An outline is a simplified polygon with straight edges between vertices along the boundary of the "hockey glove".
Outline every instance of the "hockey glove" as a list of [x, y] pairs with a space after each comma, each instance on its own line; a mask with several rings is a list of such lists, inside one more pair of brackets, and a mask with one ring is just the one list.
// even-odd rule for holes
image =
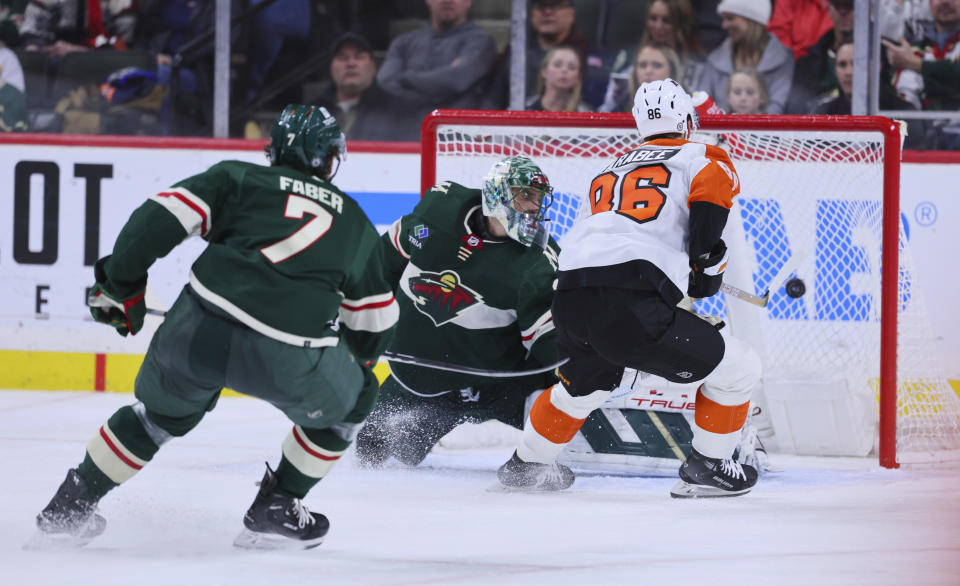
[[120, 335], [125, 336], [138, 333], [143, 326], [146, 312], [145, 294], [146, 278], [139, 281], [134, 291], [126, 295], [118, 295], [108, 290], [104, 284], [107, 280], [103, 266], [109, 257], [105, 257], [97, 262], [94, 267], [96, 282], [90, 291], [87, 301], [93, 318], [97, 321], [114, 327]]
[[710, 251], [690, 260], [690, 273], [687, 292], [690, 297], [699, 298], [710, 297], [718, 292], [722, 283], [722, 274], [726, 267], [728, 260], [728, 255], [726, 246], [722, 238]]

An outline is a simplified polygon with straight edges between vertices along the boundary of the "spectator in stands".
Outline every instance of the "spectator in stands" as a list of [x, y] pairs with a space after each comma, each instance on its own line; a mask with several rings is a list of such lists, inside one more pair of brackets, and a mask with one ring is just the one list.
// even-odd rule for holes
[[[909, 102], [920, 105], [925, 110], [960, 110], [960, 0], [928, 0], [934, 23], [925, 30], [923, 38], [911, 45], [902, 37], [895, 43], [888, 40], [883, 41], [889, 63], [897, 71], [894, 78], [897, 91]], [[960, 123], [945, 124], [941, 122], [935, 125], [941, 135], [938, 141], [939, 148], [960, 149]]]
[[[213, 29], [215, 18], [215, 4], [211, 2], [198, 2], [194, 0], [139, 0], [138, 5], [138, 17], [134, 45], [135, 49], [147, 51], [156, 56], [158, 81], [165, 86], [172, 87], [173, 60], [189, 42]], [[163, 120], [168, 120], [172, 100], [176, 103], [177, 123], [172, 131], [176, 134], [201, 132], [212, 125], [212, 96], [213, 46], [212, 41], [180, 57], [183, 61], [177, 71], [176, 95], [169, 96], [164, 106]]]
[[720, 0], [690, 0], [697, 29], [697, 38], [704, 51], [708, 53], [719, 47], [726, 37], [726, 35], [721, 26], [721, 21], [717, 9]]
[[80, 0], [33, 0], [26, 6], [20, 31], [23, 45], [29, 50], [43, 50], [53, 57], [61, 57], [69, 52], [84, 51], [109, 45], [118, 49], [125, 49], [132, 43], [136, 21], [136, 2], [132, 0], [105, 0], [84, 2]]
[[793, 53], [765, 29], [771, 13], [771, 6], [768, 0], [722, 0], [717, 9], [720, 16], [723, 30], [727, 33], [727, 37], [719, 47], [709, 54], [702, 73], [692, 85], [694, 90], [702, 90], [712, 96], [724, 96], [729, 78], [734, 70], [742, 68], [756, 69], [764, 76], [770, 97], [768, 112], [772, 114], [782, 113], [790, 91], [794, 66]]
[[925, 29], [933, 25], [934, 21], [930, 9], [929, 0], [881, 0], [879, 7], [880, 36], [890, 39], [898, 39], [902, 36], [909, 41], [922, 38]]
[[21, 93], [25, 92], [25, 79], [23, 70], [20, 62], [15, 52], [7, 47], [3, 42], [0, 42], [0, 80], [9, 85], [15, 88]]
[[19, 46], [20, 40], [20, 28], [22, 24], [24, 11], [28, 2], [25, 0], [0, 0], [0, 42], [9, 47], [15, 47]]
[[738, 69], [730, 76], [726, 96], [727, 111], [732, 114], [765, 114], [769, 101], [769, 94], [763, 76], [754, 69]]
[[381, 89], [375, 80], [377, 65], [373, 58], [370, 45], [364, 36], [354, 33], [345, 33], [335, 41], [332, 47], [333, 57], [330, 64], [331, 88], [320, 100], [321, 105], [325, 106], [336, 119], [348, 140], [372, 140], [376, 141], [397, 140], [416, 141], [419, 135], [419, 122], [404, 114], [399, 98], [392, 97]]
[[484, 83], [496, 57], [496, 46], [492, 37], [466, 17], [472, 0], [426, 0], [430, 13], [430, 21], [428, 25], [400, 36], [393, 40], [377, 77], [378, 82], [389, 94], [411, 102], [415, 109], [412, 114], [420, 120], [430, 110], [440, 107], [469, 108], [479, 106], [483, 92], [486, 88]]
[[644, 31], [640, 43], [655, 43], [667, 46], [677, 53], [684, 70], [689, 69], [688, 61], [702, 58], [702, 50], [696, 31], [696, 24], [690, 0], [654, 0], [648, 5]]
[[823, 96], [836, 89], [837, 81], [834, 71], [834, 57], [841, 40], [846, 36], [852, 36], [854, 23], [853, 0], [821, 0], [827, 3], [827, 11], [829, 18], [833, 24], [832, 28], [822, 35], [815, 45], [810, 47], [807, 54], [796, 61], [790, 96], [787, 104], [786, 113], [796, 114], [809, 113], [818, 96]]
[[[575, 6], [571, 0], [532, 0], [529, 18], [530, 26], [528, 33], [525, 59], [526, 101], [534, 100], [539, 94], [538, 89], [540, 67], [547, 52], [554, 47], [563, 46], [572, 47], [580, 53], [581, 62], [585, 65], [580, 97], [592, 107], [600, 105], [603, 101], [615, 53], [592, 46], [586, 35], [577, 27]], [[509, 72], [511, 48], [509, 44], [498, 56], [494, 69], [494, 77], [490, 92], [493, 97], [484, 106], [496, 109], [505, 108], [509, 101]]]
[[546, 53], [554, 47], [563, 46], [571, 47], [578, 51], [583, 58], [589, 49], [589, 40], [576, 26], [576, 17], [575, 8], [571, 0], [533, 0], [530, 21], [534, 34], [528, 34], [526, 61], [527, 98], [538, 93], [540, 69]]
[[799, 59], [807, 54], [810, 47], [817, 43], [824, 34], [834, 26], [829, 16], [826, 2], [822, 0], [776, 0], [773, 9], [773, 13], [768, 25], [768, 30], [773, 34], [787, 47], [793, 51], [795, 59]]
[[[671, 49], [678, 58], [678, 68], [669, 76], [687, 87], [696, 78], [703, 63], [703, 54], [696, 32], [696, 26], [690, 0], [654, 0], [647, 5], [644, 28], [639, 45], [660, 45]], [[629, 79], [630, 73], [634, 68], [638, 49], [620, 51], [613, 64], [602, 110], [610, 105], [610, 93], [620, 91], [624, 85], [618, 80]], [[615, 96], [616, 103], [622, 101], [622, 96]]]
[[558, 46], [549, 50], [543, 58], [540, 69], [538, 83], [538, 94], [529, 100], [526, 105], [527, 110], [537, 111], [588, 112], [592, 110], [581, 101], [581, 88], [583, 73], [583, 67], [580, 53], [574, 47]]
[[[852, 110], [851, 104], [854, 69], [854, 46], [851, 34], [847, 34], [842, 37], [835, 54], [834, 63], [837, 86], [833, 92], [822, 97], [812, 105], [811, 112], [815, 114], [840, 115], [850, 115]], [[905, 110], [915, 109], [911, 104], [900, 97], [886, 79], [881, 79], [879, 102], [880, 109]], [[908, 131], [903, 146], [911, 149], [924, 148], [926, 124], [919, 120], [907, 120]]]
[[[302, 42], [306, 40], [311, 30], [311, 16], [312, 6], [310, 0], [276, 0], [261, 11], [252, 19], [252, 36], [249, 56], [247, 100], [253, 100], [262, 88], [285, 43], [292, 42]], [[251, 6], [263, 3], [266, 0], [250, 0]]]
[[675, 80], [680, 78], [681, 68], [679, 59], [675, 51], [667, 46], [649, 42], [641, 45], [638, 51], [632, 67], [622, 74], [611, 74], [611, 84], [609, 88], [607, 98], [599, 110], [603, 112], [631, 112], [633, 105], [633, 98], [639, 86], [643, 83], [670, 78]]
[[16, 63], [19, 68], [19, 62], [13, 52], [5, 47], [0, 47], [0, 132], [24, 131], [28, 129], [25, 97], [22, 90], [23, 80], [22, 69], [19, 74], [20, 89], [8, 81], [7, 63]]
[[835, 72], [837, 80], [837, 87], [835, 91], [819, 100], [812, 108], [812, 114], [849, 115], [851, 112], [851, 103], [854, 69], [854, 45], [848, 34], [837, 49], [834, 60]]

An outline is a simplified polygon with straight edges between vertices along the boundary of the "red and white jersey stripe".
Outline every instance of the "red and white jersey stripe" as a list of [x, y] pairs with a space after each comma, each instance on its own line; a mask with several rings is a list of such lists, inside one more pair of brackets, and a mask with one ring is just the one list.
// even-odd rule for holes
[[122, 444], [106, 422], [91, 439], [87, 446], [87, 451], [95, 465], [109, 478], [114, 482], [120, 484], [131, 478], [135, 474], [148, 462], [138, 457]]
[[176, 217], [186, 231], [188, 236], [198, 235], [202, 237], [208, 233], [212, 224], [211, 210], [208, 204], [199, 197], [183, 187], [175, 187], [167, 191], [152, 195], [147, 198], [160, 204]]
[[551, 311], [547, 310], [544, 314], [539, 317], [530, 327], [521, 332], [523, 346], [529, 351], [539, 338], [545, 334], [554, 330], [554, 324]]
[[345, 451], [334, 451], [328, 450], [310, 441], [303, 429], [300, 425], [295, 425], [285, 439], [282, 445], [282, 453], [287, 460], [303, 474], [312, 478], [323, 478], [335, 464]]
[[410, 260], [411, 256], [404, 248], [400, 240], [401, 236], [401, 230], [402, 218], [395, 221], [388, 229], [389, 238], [395, 250], [406, 260]]
[[357, 299], [343, 299], [339, 311], [340, 322], [349, 329], [356, 331], [382, 332], [392, 327], [399, 320], [399, 308], [393, 293], [384, 293]]

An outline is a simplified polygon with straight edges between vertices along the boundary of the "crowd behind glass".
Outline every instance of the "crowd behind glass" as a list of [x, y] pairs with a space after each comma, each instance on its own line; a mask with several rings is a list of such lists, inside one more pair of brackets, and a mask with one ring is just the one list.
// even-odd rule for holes
[[[673, 77], [699, 100], [710, 99], [730, 114], [850, 114], [854, 68], [854, 1], [848, 0], [529, 0], [524, 106], [527, 110], [629, 112], [634, 91], [641, 82]], [[232, 0], [230, 135], [261, 139], [284, 103], [300, 102], [324, 105], [339, 119], [350, 140], [417, 140], [423, 115], [435, 108], [506, 109], [510, 104], [510, 0]], [[0, 131], [170, 135], [211, 135], [212, 118], [215, 0], [0, 0]], [[879, 106], [882, 110], [960, 111], [960, 0], [876, 0], [882, 40]], [[906, 148], [960, 150], [960, 118], [910, 120]]]

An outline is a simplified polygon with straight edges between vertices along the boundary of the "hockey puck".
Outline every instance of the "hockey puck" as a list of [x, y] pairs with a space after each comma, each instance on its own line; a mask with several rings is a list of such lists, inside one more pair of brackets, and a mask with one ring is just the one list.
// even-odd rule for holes
[[805, 294], [806, 290], [805, 284], [800, 278], [792, 278], [785, 282], [785, 290], [788, 296], [792, 298], [800, 298]]

